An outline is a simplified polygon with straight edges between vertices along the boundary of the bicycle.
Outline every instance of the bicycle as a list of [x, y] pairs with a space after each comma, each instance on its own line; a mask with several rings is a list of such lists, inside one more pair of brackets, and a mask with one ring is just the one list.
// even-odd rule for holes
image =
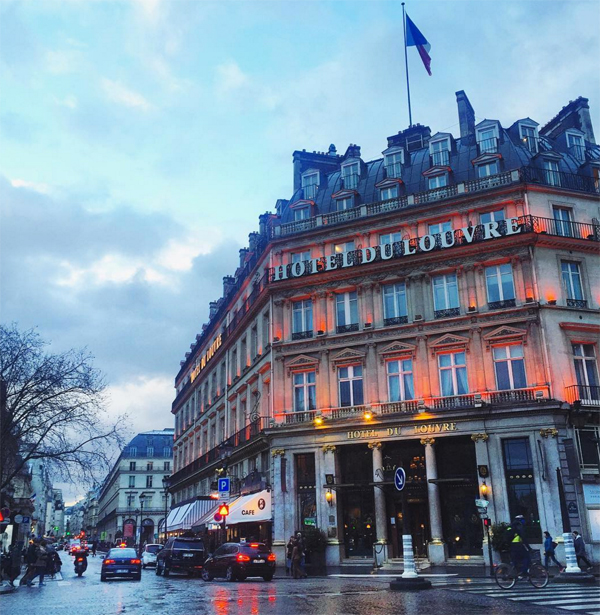
[[[497, 566], [494, 575], [496, 582], [501, 589], [509, 589], [513, 588], [519, 578], [519, 573], [515, 566], [511, 564], [503, 563]], [[539, 563], [531, 563], [527, 572], [526, 577], [533, 587], [540, 589], [546, 587], [549, 581], [549, 576], [547, 570]]]

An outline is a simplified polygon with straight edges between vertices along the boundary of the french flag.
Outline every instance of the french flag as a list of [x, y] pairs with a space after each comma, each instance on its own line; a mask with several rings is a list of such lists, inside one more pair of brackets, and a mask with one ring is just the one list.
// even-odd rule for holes
[[406, 46], [416, 46], [420, 56], [427, 71], [430, 76], [432, 75], [431, 70], [431, 59], [429, 53], [431, 46], [427, 40], [417, 27], [412, 21], [406, 13]]

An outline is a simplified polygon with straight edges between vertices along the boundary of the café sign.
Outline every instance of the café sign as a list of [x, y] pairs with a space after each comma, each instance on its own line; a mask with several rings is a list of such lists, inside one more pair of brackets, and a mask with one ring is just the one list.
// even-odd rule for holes
[[357, 250], [317, 257], [287, 265], [275, 266], [272, 271], [272, 278], [273, 282], [365, 264], [428, 252], [438, 249], [444, 249], [459, 245], [465, 245], [477, 242], [519, 234], [525, 231], [523, 220], [517, 217], [513, 217], [503, 221], [492, 221], [474, 226], [469, 226], [444, 232], [426, 235], [413, 239], [407, 238], [393, 244], [387, 243], [382, 243], [375, 247], [367, 247]]

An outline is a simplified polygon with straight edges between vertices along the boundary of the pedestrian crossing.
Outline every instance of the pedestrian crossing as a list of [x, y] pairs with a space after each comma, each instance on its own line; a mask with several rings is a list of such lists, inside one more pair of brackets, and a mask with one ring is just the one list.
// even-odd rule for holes
[[435, 587], [444, 587], [452, 591], [465, 592], [472, 594], [482, 595], [493, 598], [503, 598], [523, 604], [527, 603], [538, 606], [544, 606], [587, 615], [600, 615], [600, 588], [597, 584], [589, 585], [565, 584], [554, 584], [550, 583], [545, 588], [537, 589], [525, 582], [520, 582], [510, 590], [504, 590], [498, 587], [493, 579], [462, 579], [450, 581], [446, 583], [441, 582], [435, 583]]

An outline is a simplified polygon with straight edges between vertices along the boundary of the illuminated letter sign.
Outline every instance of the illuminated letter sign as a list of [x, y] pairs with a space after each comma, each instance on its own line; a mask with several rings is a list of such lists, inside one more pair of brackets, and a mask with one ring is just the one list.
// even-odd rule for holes
[[208, 362], [214, 355], [221, 345], [222, 341], [222, 334], [219, 334], [201, 357], [197, 365], [195, 366], [190, 375], [190, 381], [193, 382], [204, 368]]

